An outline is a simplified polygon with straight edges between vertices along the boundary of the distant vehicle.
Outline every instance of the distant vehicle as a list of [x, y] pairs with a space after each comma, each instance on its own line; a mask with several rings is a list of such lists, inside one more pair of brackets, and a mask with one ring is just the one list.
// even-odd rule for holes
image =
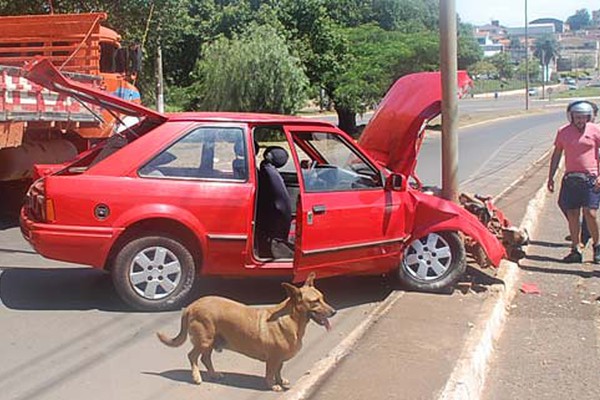
[[537, 96], [538, 94], [538, 92], [536, 88], [530, 88], [528, 91], [529, 96]]
[[576, 80], [572, 78], [565, 78], [564, 83], [567, 85], [576, 85]]
[[567, 86], [568, 90], [578, 90], [578, 86], [575, 84], [568, 84]]

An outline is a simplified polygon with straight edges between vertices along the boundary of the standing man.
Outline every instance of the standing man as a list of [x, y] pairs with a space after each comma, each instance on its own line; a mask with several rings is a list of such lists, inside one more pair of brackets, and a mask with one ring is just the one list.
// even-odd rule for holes
[[585, 101], [578, 101], [570, 104], [567, 108], [567, 116], [569, 124], [559, 129], [555, 140], [547, 185], [549, 192], [554, 192], [554, 177], [563, 153], [565, 153], [565, 174], [562, 181], [558, 200], [560, 208], [566, 211], [572, 245], [570, 253], [562, 259], [569, 263], [582, 263], [582, 255], [579, 249], [580, 227], [580, 214], [582, 209], [585, 221], [590, 231], [593, 243], [593, 263], [600, 263], [600, 252], [598, 224], [596, 218], [597, 210], [600, 204], [600, 181], [598, 177], [598, 170], [600, 143], [600, 128], [591, 122], [593, 118], [593, 109], [590, 103]]

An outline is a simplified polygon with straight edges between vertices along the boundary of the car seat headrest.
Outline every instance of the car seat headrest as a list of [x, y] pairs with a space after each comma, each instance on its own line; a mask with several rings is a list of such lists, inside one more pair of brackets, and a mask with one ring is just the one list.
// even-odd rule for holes
[[277, 168], [281, 168], [283, 166], [287, 163], [289, 157], [287, 151], [283, 148], [279, 146], [268, 146], [265, 150], [263, 157], [264, 160]]

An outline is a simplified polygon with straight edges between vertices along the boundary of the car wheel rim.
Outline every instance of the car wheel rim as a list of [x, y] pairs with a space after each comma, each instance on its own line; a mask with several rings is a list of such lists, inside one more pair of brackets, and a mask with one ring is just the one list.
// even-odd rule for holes
[[174, 253], [163, 247], [157, 246], [146, 248], [136, 254], [129, 268], [129, 278], [131, 285], [136, 293], [145, 299], [152, 300], [159, 300], [168, 296], [174, 292], [178, 285], [181, 279], [182, 273], [181, 263]]
[[436, 233], [430, 233], [425, 237], [415, 240], [405, 249], [402, 263], [402, 267], [406, 273], [414, 279], [423, 282], [428, 282], [436, 280], [446, 274], [452, 263], [452, 253], [450, 245], [445, 238]]

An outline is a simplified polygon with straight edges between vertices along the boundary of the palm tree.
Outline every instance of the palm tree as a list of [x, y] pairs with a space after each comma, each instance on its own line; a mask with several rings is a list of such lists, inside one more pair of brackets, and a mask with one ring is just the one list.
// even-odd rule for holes
[[546, 34], [536, 39], [535, 45], [534, 56], [538, 58], [543, 67], [542, 80], [542, 97], [545, 97], [545, 83], [549, 78], [549, 64], [559, 56], [559, 45], [553, 34]]

